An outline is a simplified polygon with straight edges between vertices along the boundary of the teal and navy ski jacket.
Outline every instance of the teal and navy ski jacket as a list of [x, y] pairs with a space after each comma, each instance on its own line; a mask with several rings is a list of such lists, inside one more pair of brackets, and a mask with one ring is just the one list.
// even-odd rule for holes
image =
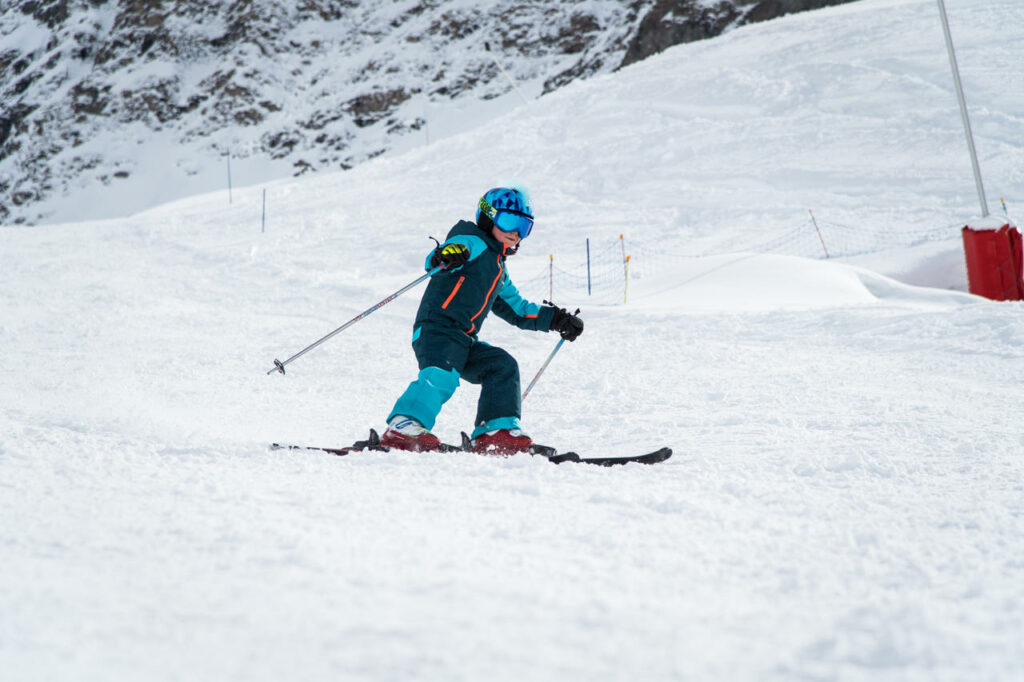
[[[509, 323], [528, 330], [548, 331], [554, 311], [553, 307], [534, 304], [522, 298], [508, 276], [505, 265], [506, 247], [473, 223], [465, 220], [458, 222], [450, 231], [443, 245], [458, 243], [465, 245], [470, 250], [470, 259], [468, 263], [451, 271], [442, 271], [431, 277], [419, 307], [415, 323], [416, 337], [424, 324], [434, 324], [457, 329], [476, 339], [484, 320], [491, 310]], [[424, 267], [430, 269], [430, 255]]]

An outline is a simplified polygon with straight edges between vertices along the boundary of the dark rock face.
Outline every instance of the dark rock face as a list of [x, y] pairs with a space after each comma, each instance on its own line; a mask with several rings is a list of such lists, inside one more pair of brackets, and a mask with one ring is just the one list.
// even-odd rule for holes
[[642, 19], [622, 61], [619, 68], [644, 59], [675, 45], [714, 37], [733, 27], [773, 19], [787, 14], [852, 2], [856, 0], [724, 0], [711, 4], [695, 0], [658, 0]]
[[753, 23], [772, 19], [787, 14], [822, 8], [830, 6], [845, 4], [856, 0], [761, 0], [751, 8], [744, 23]]
[[675, 45], [701, 40], [719, 35], [742, 15], [732, 2], [722, 2], [712, 7], [705, 7], [695, 0], [660, 0], [643, 18], [620, 66], [626, 66], [658, 53]]

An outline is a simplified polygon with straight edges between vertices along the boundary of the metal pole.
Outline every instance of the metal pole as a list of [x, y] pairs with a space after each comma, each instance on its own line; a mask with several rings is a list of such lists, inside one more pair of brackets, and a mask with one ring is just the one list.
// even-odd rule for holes
[[628, 283], [629, 279], [628, 276], [629, 268], [629, 264], [631, 256], [627, 256], [625, 262], [625, 269], [624, 292], [624, 305], [627, 301], [628, 287]]
[[424, 101], [422, 112], [422, 116], [424, 123], [423, 127], [425, 135], [425, 143], [428, 147], [430, 145], [429, 122], [427, 111], [427, 106], [429, 102], [429, 96], [427, 96]]
[[398, 297], [399, 296], [443, 269], [442, 267], [438, 266], [373, 306], [346, 323], [284, 361], [274, 360], [274, 368], [267, 371], [268, 376], [276, 371], [285, 374], [285, 366], [323, 343]]
[[624, 269], [624, 305], [626, 302], [626, 298], [628, 286], [628, 258], [626, 255], [624, 245], [624, 235], [620, 233], [620, 243], [622, 247], [622, 254]]
[[262, 208], [261, 229], [261, 233], [265, 233], [266, 204], [266, 191], [267, 190], [263, 189], [262, 194]]
[[227, 174], [229, 194], [229, 204], [233, 203], [232, 202], [232, 182], [231, 175], [230, 156], [230, 152], [227, 156]]
[[808, 209], [809, 213], [818, 235], [827, 259], [831, 258], [825, 244], [822, 234], [811, 209]]
[[560, 339], [559, 341], [526, 389], [523, 394], [521, 400], [524, 400], [537, 382], [542, 374], [548, 366], [557, 352], [558, 352], [564, 343], [565, 339]]
[[956, 91], [969, 150], [979, 199], [982, 210], [982, 217], [987, 217], [989, 213], [972, 133], [956, 58], [945, 7], [944, 0], [937, 0]]
[[485, 49], [495, 65], [498, 67], [510, 84], [512, 88], [523, 102], [524, 104], [528, 104], [528, 100], [526, 98], [521, 92], [514, 81], [501, 65], [491, 52], [489, 42], [485, 42]]
[[589, 237], [586, 240], [587, 266], [588, 296], [592, 295], [591, 294], [591, 271], [590, 254], [590, 250]]

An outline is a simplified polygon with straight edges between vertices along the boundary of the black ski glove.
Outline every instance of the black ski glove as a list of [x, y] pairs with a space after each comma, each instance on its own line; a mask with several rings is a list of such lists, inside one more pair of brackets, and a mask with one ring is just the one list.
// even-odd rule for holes
[[582, 320], [574, 314], [568, 313], [566, 309], [555, 307], [554, 313], [548, 330], [559, 332], [563, 339], [572, 342], [583, 333], [584, 325]]
[[454, 243], [440, 246], [435, 249], [430, 261], [431, 268], [443, 265], [446, 270], [453, 270], [464, 265], [469, 262], [470, 254], [469, 250], [465, 245], [458, 243]]

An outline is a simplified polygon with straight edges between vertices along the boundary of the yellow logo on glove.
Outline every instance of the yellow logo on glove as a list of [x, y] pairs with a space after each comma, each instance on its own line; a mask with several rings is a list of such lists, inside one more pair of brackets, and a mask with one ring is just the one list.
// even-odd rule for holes
[[465, 245], [457, 243], [447, 245], [441, 249], [441, 255], [457, 255], [465, 253], [468, 251], [467, 247]]

